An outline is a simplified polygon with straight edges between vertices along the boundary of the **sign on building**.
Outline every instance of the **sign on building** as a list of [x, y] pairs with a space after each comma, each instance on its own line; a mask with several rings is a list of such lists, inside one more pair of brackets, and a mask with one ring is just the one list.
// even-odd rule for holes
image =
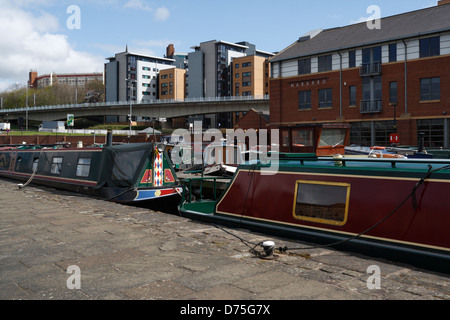
[[74, 125], [74, 115], [72, 114], [67, 114], [67, 126], [69, 127], [73, 127]]

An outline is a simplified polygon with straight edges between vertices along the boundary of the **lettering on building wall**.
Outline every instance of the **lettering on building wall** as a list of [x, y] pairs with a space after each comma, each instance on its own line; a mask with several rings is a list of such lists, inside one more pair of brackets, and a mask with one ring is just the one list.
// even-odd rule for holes
[[290, 87], [292, 88], [305, 87], [319, 85], [323, 85], [327, 83], [327, 78], [322, 78], [318, 79], [313, 79], [301, 81], [293, 81], [289, 83]]

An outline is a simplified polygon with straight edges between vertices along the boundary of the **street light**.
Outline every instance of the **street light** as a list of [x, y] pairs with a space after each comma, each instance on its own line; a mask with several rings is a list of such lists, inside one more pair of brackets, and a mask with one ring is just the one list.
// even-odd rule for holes
[[132, 84], [133, 82], [137, 83], [137, 80], [125, 78], [125, 80], [129, 82], [130, 92], [130, 105], [129, 124], [129, 132], [131, 136], [132, 124], [132, 95]]

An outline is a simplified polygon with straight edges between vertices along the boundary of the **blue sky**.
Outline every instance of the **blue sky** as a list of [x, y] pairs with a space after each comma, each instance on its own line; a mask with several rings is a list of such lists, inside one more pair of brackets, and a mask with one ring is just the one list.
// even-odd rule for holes
[[[314, 29], [339, 27], [368, 19], [373, 13], [367, 11], [369, 6], [376, 5], [381, 9], [381, 18], [436, 5], [438, 0], [344, 0], [340, 1], [332, 0], [280, 0], [276, 1], [260, 0], [229, 0], [225, 1], [211, 0], [89, 0], [0, 0], [0, 91], [7, 89], [13, 84], [25, 84], [31, 67], [41, 74], [71, 72], [102, 72], [106, 58], [124, 50], [127, 44], [131, 52], [160, 56], [164, 56], [167, 45], [173, 43], [177, 52], [192, 52], [191, 47], [210, 40], [222, 40], [232, 42], [247, 41], [256, 45], [258, 49], [271, 52], [281, 51], [305, 33]], [[74, 4], [79, 10], [79, 14], [71, 9]], [[79, 28], [75, 23], [80, 22]]]

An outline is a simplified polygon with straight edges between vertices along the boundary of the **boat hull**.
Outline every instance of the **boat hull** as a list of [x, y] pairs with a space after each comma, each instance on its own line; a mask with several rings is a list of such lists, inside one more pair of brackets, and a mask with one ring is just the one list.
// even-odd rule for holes
[[[407, 262], [444, 272], [450, 272], [450, 235], [447, 230], [450, 225], [450, 198], [450, 176], [434, 174], [420, 183], [427, 173], [422, 165], [416, 165], [415, 169], [403, 169], [359, 167], [342, 167], [320, 166], [316, 164], [312, 166], [299, 165], [281, 168], [276, 174], [268, 175], [258, 169], [241, 166], [223, 195], [214, 205], [213, 209], [201, 211], [197, 210], [194, 203], [181, 206], [180, 212], [186, 216], [224, 223], [311, 242], [326, 246], [336, 244], [332, 247], [352, 250], [369, 255], [379, 256]], [[326, 198], [326, 193], [334, 188], [344, 192], [345, 207], [316, 206], [315, 210], [321, 214], [311, 215], [300, 198], [303, 191], [312, 186], [312, 190], [324, 189], [317, 199]], [[335, 211], [341, 211], [342, 215], [336, 215]]]
[[[22, 150], [13, 148], [6, 150], [0, 150], [0, 176], [20, 181], [26, 184], [31, 183], [79, 193], [107, 200], [125, 204], [136, 204], [152, 208], [163, 209], [162, 203], [167, 203], [169, 207], [174, 207], [180, 200], [181, 187], [169, 160], [166, 154], [162, 151], [158, 152], [152, 144], [132, 144], [123, 146], [104, 148], [85, 148], [75, 149], [55, 148]], [[19, 187], [25, 185], [20, 183]]]

